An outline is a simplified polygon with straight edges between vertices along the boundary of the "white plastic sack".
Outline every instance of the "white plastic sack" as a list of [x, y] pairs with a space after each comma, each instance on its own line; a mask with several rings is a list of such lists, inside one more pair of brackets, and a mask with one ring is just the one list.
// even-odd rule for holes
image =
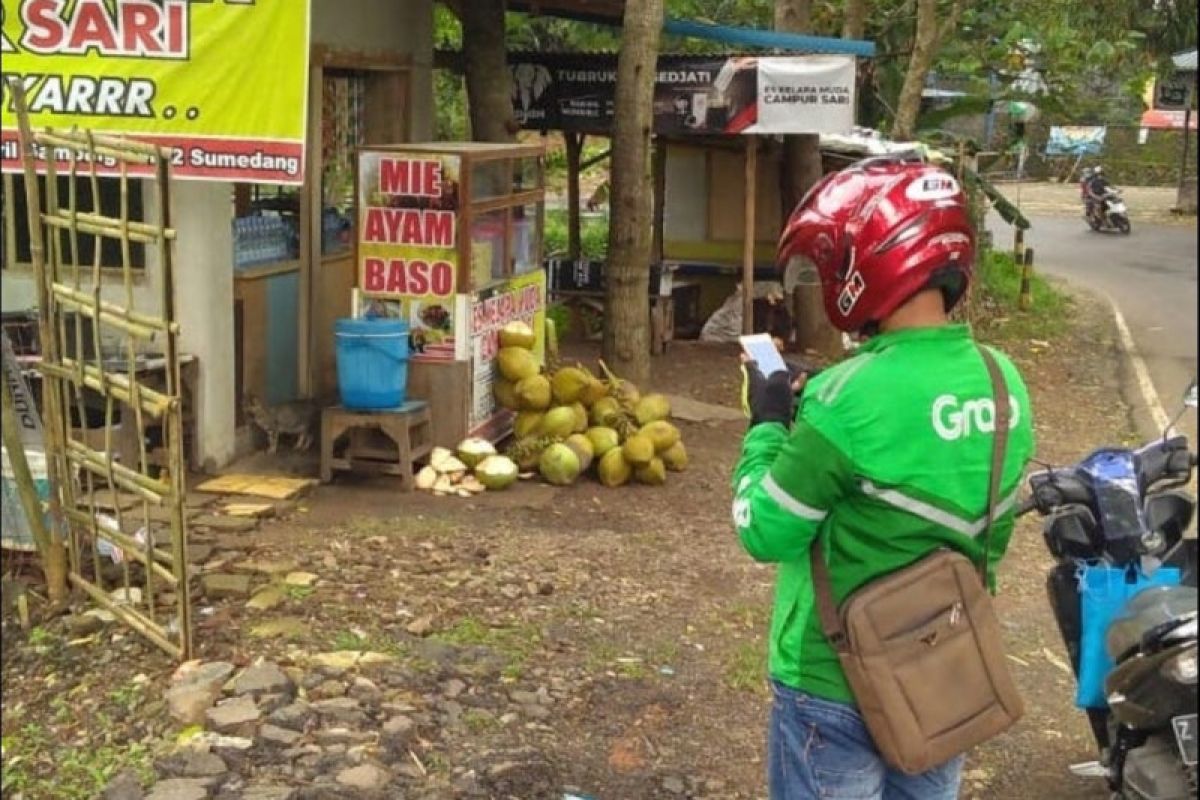
[[[705, 323], [700, 334], [700, 341], [729, 343], [735, 342], [742, 333], [742, 287], [740, 283], [735, 292], [727, 298], [718, 310], [713, 313]], [[781, 302], [785, 297], [782, 283], [770, 281], [755, 282], [753, 289], [753, 299], [777, 298]]]

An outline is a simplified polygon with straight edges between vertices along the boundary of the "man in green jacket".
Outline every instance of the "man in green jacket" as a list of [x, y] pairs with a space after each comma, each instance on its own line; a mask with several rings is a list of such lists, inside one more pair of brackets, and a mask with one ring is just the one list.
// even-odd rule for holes
[[[803, 384], [782, 371], [765, 377], [752, 362], [745, 364], [751, 422], [733, 478], [733, 518], [743, 547], [758, 561], [779, 564], [769, 644], [769, 668], [775, 697], [769, 735], [769, 781], [772, 800], [837, 797], [861, 800], [950, 800], [958, 795], [962, 757], [914, 777], [889, 767], [881, 758], [863, 722], [836, 655], [821, 630], [809, 567], [809, 549], [818, 538], [826, 555], [836, 602], [869, 582], [910, 565], [939, 548], [951, 548], [979, 561], [986, 515], [995, 413], [989, 374], [967, 326], [949, 322], [948, 313], [965, 293], [971, 274], [974, 238], [961, 188], [949, 173], [920, 163], [870, 159], [827, 177], [804, 198], [793, 214], [780, 243], [780, 263], [798, 260], [819, 273], [829, 320], [839, 329], [866, 338], [855, 355], [807, 381], [796, 412], [794, 392]], [[1013, 531], [1013, 508], [1024, 467], [1034, 447], [1028, 391], [1011, 361], [996, 353], [1010, 396], [1010, 439], [1001, 479], [989, 556], [989, 585]]]

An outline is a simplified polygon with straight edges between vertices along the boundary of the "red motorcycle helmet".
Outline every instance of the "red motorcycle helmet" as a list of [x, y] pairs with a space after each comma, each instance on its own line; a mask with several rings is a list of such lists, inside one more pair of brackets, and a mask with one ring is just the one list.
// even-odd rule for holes
[[964, 295], [972, 273], [974, 234], [960, 183], [945, 170], [914, 160], [912, 156], [889, 156], [866, 159], [825, 177], [813, 187], [795, 208], [780, 239], [777, 263], [785, 270], [797, 259], [815, 268], [821, 282], [826, 313], [834, 327], [846, 332], [870, 332], [913, 295], [927, 288], [941, 288], [948, 312]]

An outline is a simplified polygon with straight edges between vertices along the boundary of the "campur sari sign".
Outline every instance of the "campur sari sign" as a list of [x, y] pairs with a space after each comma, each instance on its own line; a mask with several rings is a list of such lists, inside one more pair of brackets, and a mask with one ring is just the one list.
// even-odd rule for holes
[[[22, 84], [34, 129], [79, 127], [153, 142], [170, 149], [173, 175], [178, 178], [303, 184], [309, 38], [309, 0], [210, 0], [3, 0], [3, 54], [2, 167], [5, 172], [21, 171], [15, 108], [8, 84], [13, 80]], [[68, 152], [38, 152], [41, 161], [51, 156], [65, 166]], [[100, 174], [115, 172], [114, 163], [100, 162]]]

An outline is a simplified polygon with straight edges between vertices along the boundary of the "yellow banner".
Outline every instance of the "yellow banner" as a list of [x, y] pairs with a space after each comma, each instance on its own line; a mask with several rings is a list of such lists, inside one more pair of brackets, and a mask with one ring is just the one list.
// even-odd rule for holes
[[[173, 175], [180, 178], [298, 184], [303, 182], [309, 43], [309, 0], [3, 0], [3, 170], [21, 170], [15, 110], [7, 84], [14, 77], [24, 86], [33, 128], [81, 128], [153, 141], [171, 149]], [[67, 153], [53, 154], [65, 164]]]

